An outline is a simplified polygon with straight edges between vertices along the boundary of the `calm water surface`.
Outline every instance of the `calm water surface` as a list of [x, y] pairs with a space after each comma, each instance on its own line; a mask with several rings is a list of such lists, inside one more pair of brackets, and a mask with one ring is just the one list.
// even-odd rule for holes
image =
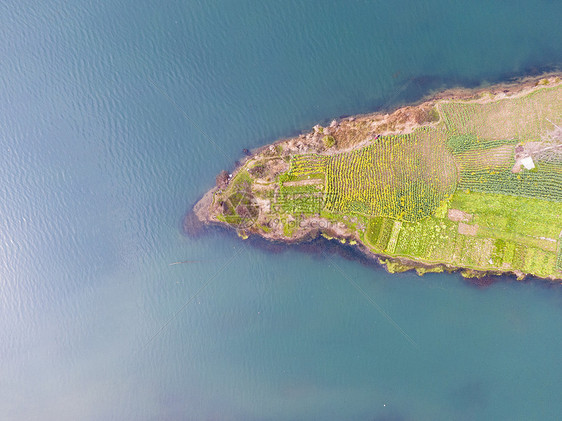
[[[482, 290], [468, 285], [455, 275], [393, 275], [334, 254], [313, 254], [294, 248], [275, 254], [218, 230], [194, 240], [181, 233], [183, 213], [212, 185], [219, 170], [232, 167], [243, 149], [256, 147], [338, 116], [392, 107], [446, 87], [479, 85], [561, 67], [562, 4], [554, 1], [468, 2], [432, 1], [277, 2], [181, 1], [162, 2], [119, 0], [113, 2], [4, 0], [0, 10], [0, 419], [15, 420], [414, 420], [555, 419], [561, 412], [562, 288], [536, 282], [522, 283], [506, 280]], [[369, 299], [340, 274], [338, 267], [359, 285]]]

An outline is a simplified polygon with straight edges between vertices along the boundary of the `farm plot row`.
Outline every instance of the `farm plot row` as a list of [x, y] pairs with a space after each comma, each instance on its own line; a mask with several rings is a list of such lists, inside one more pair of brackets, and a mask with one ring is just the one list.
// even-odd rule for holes
[[374, 216], [388, 217], [404, 221], [416, 221], [431, 215], [443, 200], [454, 192], [456, 180], [456, 170], [452, 156], [446, 149], [445, 144], [428, 139], [431, 135], [426, 128], [410, 134], [397, 136], [388, 136], [381, 138], [374, 144], [364, 148], [330, 157], [326, 167], [326, 208], [332, 212], [345, 213], [356, 212]]
[[484, 193], [493, 193], [542, 199], [557, 202], [562, 202], [562, 172], [550, 171], [544, 170], [538, 165], [536, 171], [525, 171], [519, 174], [514, 174], [510, 170], [496, 171], [479, 170], [473, 171], [467, 170], [461, 172], [458, 187], [460, 189]]
[[307, 154], [303, 155], [295, 155], [291, 158], [290, 167], [288, 174], [295, 177], [300, 177], [313, 176], [317, 174], [325, 172], [326, 163], [328, 162], [328, 156], [316, 154]]
[[323, 186], [315, 185], [286, 186], [281, 185], [277, 195], [272, 199], [272, 211], [277, 212], [283, 212], [293, 214], [303, 214], [308, 215], [317, 214], [321, 212], [324, 206], [324, 199]]

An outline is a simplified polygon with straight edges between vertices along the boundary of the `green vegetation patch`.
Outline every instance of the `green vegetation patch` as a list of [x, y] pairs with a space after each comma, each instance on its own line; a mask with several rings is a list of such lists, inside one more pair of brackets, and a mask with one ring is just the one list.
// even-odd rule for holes
[[472, 192], [457, 191], [453, 196], [449, 208], [461, 210], [472, 216], [470, 222], [478, 225], [498, 235], [502, 232], [529, 236], [529, 238], [538, 237], [544, 237], [552, 239], [556, 239], [562, 229], [562, 204], [543, 200], [497, 194], [488, 194]]
[[366, 240], [373, 249], [378, 252], [384, 252], [390, 254], [394, 253], [401, 229], [402, 222], [394, 220], [390, 218], [375, 217], [370, 219], [367, 227], [366, 236]]
[[512, 268], [513, 266], [513, 262], [516, 244], [517, 243], [511, 242], [513, 241], [508, 241], [505, 246], [503, 258], [503, 265], [508, 268]]
[[388, 254], [394, 257], [405, 257], [429, 263], [443, 262], [475, 270], [501, 269], [506, 270], [518, 269], [539, 276], [547, 276], [554, 273], [560, 260], [560, 252], [556, 250], [555, 240], [562, 229], [562, 204], [543, 200], [493, 194], [456, 192], [450, 203], [450, 208], [462, 211], [468, 220], [464, 224], [480, 226], [475, 235], [459, 233], [459, 222], [450, 220], [447, 216], [441, 217], [432, 216], [416, 222], [400, 222], [389, 218], [377, 217], [371, 218], [365, 232], [365, 242], [373, 251]]
[[377, 243], [382, 226], [384, 218], [380, 217], [374, 217], [376, 218], [371, 218], [367, 227], [366, 234], [366, 238], [369, 243], [373, 245]]
[[311, 177], [320, 174], [324, 174], [326, 170], [326, 167], [329, 157], [324, 155], [314, 154], [306, 154], [302, 155], [293, 155], [290, 162], [290, 168], [287, 174], [291, 176], [301, 178], [310, 176]]
[[452, 262], [455, 249], [455, 243], [457, 236], [457, 224], [451, 221], [445, 219], [430, 217], [416, 223], [402, 223], [395, 249], [395, 254], [401, 256], [433, 261]]
[[336, 142], [334, 137], [332, 136], [324, 136], [322, 140], [324, 145], [326, 148], [330, 148], [335, 145]]
[[533, 247], [528, 247], [526, 251], [524, 264], [522, 268], [525, 272], [540, 276], [547, 276], [554, 273], [556, 262], [556, 256], [552, 253], [548, 253], [539, 248]]
[[321, 212], [324, 206], [323, 185], [300, 185], [288, 186], [283, 184], [280, 188], [278, 196], [274, 199], [275, 210], [293, 214], [317, 214]]
[[222, 203], [222, 213], [223, 221], [232, 225], [241, 225], [245, 223], [250, 223], [258, 216], [259, 211], [254, 201], [254, 197], [251, 193], [243, 191], [236, 191], [227, 197]]
[[491, 255], [492, 264], [497, 267], [500, 267], [504, 262], [504, 258], [507, 244], [506, 240], [499, 238], [494, 241], [494, 248]]
[[459, 189], [479, 192], [484, 193], [491, 193], [509, 195], [540, 199], [558, 202], [562, 202], [562, 172], [549, 171], [542, 168], [540, 164], [532, 171], [524, 171], [518, 174], [513, 173], [509, 170], [498, 171], [476, 170], [469, 170], [461, 171], [458, 187]]
[[448, 137], [447, 144], [453, 154], [458, 155], [468, 151], [489, 149], [508, 144], [515, 144], [519, 142], [519, 140], [515, 138], [511, 139], [503, 140], [482, 139], [475, 134], [471, 133], [467, 133], [463, 134], [458, 134]]
[[[470, 224], [475, 224], [479, 226], [477, 237], [494, 240], [490, 256], [493, 266], [506, 269], [517, 269], [538, 276], [546, 276], [554, 274], [559, 256], [556, 249], [559, 234], [562, 229], [562, 203], [543, 200], [497, 194], [469, 193], [459, 191], [454, 194], [451, 204], [451, 208], [460, 210], [471, 217]], [[463, 244], [463, 249], [474, 249], [474, 245]], [[475, 255], [470, 251], [470, 259], [475, 261]], [[482, 253], [482, 247], [478, 246], [475, 250]]]
[[384, 218], [379, 235], [379, 237], [374, 245], [375, 245], [377, 249], [381, 250], [385, 250], [389, 241], [391, 237], [394, 225], [394, 220], [388, 218]]
[[439, 207], [440, 203], [454, 192], [456, 185], [457, 172], [453, 157], [446, 147], [445, 140], [440, 132], [432, 128], [425, 127], [406, 135], [381, 137], [370, 146], [328, 157], [326, 168], [326, 207], [329, 211], [345, 214], [358, 212], [373, 216], [381, 216], [404, 221], [418, 221], [430, 215]]

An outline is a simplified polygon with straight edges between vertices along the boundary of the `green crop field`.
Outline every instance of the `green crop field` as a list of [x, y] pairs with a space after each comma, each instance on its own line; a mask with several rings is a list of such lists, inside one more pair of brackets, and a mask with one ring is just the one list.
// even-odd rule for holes
[[527, 171], [521, 174], [515, 174], [508, 170], [498, 171], [498, 172], [482, 170], [472, 171], [468, 170], [461, 172], [459, 184], [458, 185], [460, 189], [485, 193], [495, 193], [548, 200], [562, 202], [562, 173], [542, 169], [540, 165], [536, 172]]
[[329, 157], [324, 155], [314, 154], [308, 154], [304, 155], [296, 155], [292, 157], [289, 175], [296, 177], [303, 177], [314, 176], [318, 174], [324, 174]]
[[422, 128], [408, 135], [382, 137], [367, 147], [331, 156], [304, 155], [294, 158], [291, 163], [290, 176], [299, 176], [316, 174], [323, 170], [325, 177], [326, 210], [340, 214], [355, 213], [374, 216], [384, 216], [406, 221], [416, 221], [431, 215], [443, 200], [447, 199], [454, 191], [456, 186], [457, 172], [452, 155], [447, 148], [444, 137], [440, 131], [429, 128]]
[[323, 185], [304, 185], [290, 186], [282, 185], [274, 204], [281, 206], [281, 209], [285, 212], [293, 214], [301, 214], [310, 215], [320, 213], [324, 207]]

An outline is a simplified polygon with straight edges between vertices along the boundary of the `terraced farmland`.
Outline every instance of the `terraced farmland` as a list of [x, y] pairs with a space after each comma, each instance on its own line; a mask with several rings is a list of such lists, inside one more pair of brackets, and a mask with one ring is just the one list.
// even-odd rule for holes
[[[216, 201], [223, 209], [216, 220], [225, 221], [244, 219], [237, 210], [253, 206], [260, 211], [253, 231], [273, 239], [288, 239], [295, 235], [305, 236], [308, 226], [326, 228], [329, 238], [345, 238], [362, 243], [372, 252], [395, 260], [387, 265], [390, 270], [409, 268], [420, 264], [433, 269], [461, 268], [470, 276], [485, 272], [513, 272], [520, 276], [527, 274], [554, 279], [562, 279], [562, 128], [562, 83], [558, 80], [554, 86], [538, 87], [529, 93], [491, 100], [485, 95], [476, 101], [441, 100], [422, 109], [439, 116], [405, 134], [377, 135], [369, 127], [379, 127], [384, 118], [363, 119], [353, 126], [354, 119], [339, 132], [337, 123], [326, 130], [335, 141], [310, 152], [270, 156], [283, 150], [283, 143], [271, 148], [271, 152], [248, 162], [247, 167], [270, 162], [272, 168], [286, 168], [274, 175], [240, 170]], [[360, 148], [338, 151], [339, 141], [363, 132], [366, 138]], [[244, 196], [253, 200], [247, 205], [228, 205], [239, 195], [237, 186], [244, 186]], [[412, 111], [411, 107], [397, 114], [403, 116]]]
[[562, 173], [543, 169], [539, 164], [537, 172], [528, 171], [521, 174], [515, 174], [508, 170], [496, 171], [478, 170], [474, 171], [468, 170], [462, 172], [460, 176], [459, 188], [471, 191], [485, 193], [496, 193], [523, 197], [536, 198], [558, 202], [562, 202]]

